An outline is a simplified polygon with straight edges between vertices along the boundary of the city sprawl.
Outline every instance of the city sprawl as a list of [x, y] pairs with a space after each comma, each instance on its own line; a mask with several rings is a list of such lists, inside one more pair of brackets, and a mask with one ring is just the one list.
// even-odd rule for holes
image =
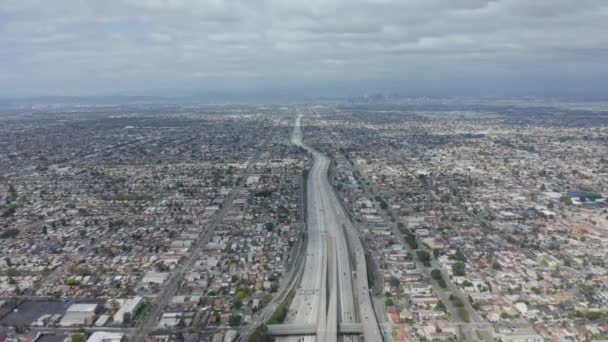
[[608, 108], [605, 104], [531, 101], [481, 101], [382, 99], [358, 99], [349, 102], [302, 105], [192, 105], [56, 106], [7, 110], [0, 113], [0, 341], [82, 342], [155, 341], [364, 341], [598, 341], [608, 339]]

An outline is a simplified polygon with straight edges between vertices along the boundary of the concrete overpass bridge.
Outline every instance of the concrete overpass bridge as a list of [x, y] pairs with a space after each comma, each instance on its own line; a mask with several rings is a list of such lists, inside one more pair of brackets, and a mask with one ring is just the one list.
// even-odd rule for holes
[[[287, 324], [281, 324], [269, 325], [267, 326], [269, 335], [275, 337], [295, 336], [316, 335], [317, 333], [317, 326], [313, 324], [304, 324], [291, 323]], [[340, 323], [337, 327], [337, 335], [359, 335], [363, 334], [363, 326], [359, 323]]]

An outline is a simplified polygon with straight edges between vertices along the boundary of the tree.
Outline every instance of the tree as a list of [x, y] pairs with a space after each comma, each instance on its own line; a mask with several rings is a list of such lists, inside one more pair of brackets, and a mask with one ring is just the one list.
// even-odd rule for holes
[[410, 232], [408, 231], [406, 234], [405, 239], [406, 243], [410, 246], [411, 249], [417, 249], [418, 247], [415, 235]]
[[5, 218], [8, 217], [13, 216], [16, 212], [16, 208], [17, 208], [15, 204], [10, 204], [7, 209], [3, 212], [1, 216]]
[[417, 256], [418, 260], [428, 267], [430, 266], [430, 256], [428, 252], [420, 250], [421, 251], [417, 251]]
[[594, 286], [587, 284], [582, 283], [577, 285], [578, 289], [583, 296], [585, 296], [588, 301], [593, 301], [593, 298], [596, 292]]
[[431, 272], [431, 276], [433, 279], [438, 281], [438, 280], [442, 279], [442, 275], [440, 270], [438, 269], [433, 269]]
[[455, 259], [458, 261], [462, 262], [466, 262], [467, 260], [466, 256], [465, 256], [461, 250], [457, 250], [456, 254], [455, 255]]
[[255, 330], [249, 339], [249, 342], [270, 342], [272, 338], [268, 336], [267, 328], [266, 326], [262, 324]]
[[452, 269], [454, 275], [459, 276], [465, 276], [465, 271], [466, 267], [464, 263], [462, 262], [457, 262], [453, 264]]
[[247, 295], [245, 291], [241, 290], [240, 290], [236, 292], [235, 297], [240, 300], [241, 300], [247, 297]]
[[393, 300], [391, 298], [387, 298], [385, 301], [385, 306], [393, 306], [394, 304]]
[[597, 320], [601, 318], [602, 318], [603, 314], [601, 311], [589, 311], [584, 314], [585, 318], [589, 320]]
[[76, 333], [71, 335], [71, 342], [85, 342], [85, 339], [83, 334], [79, 333]]
[[235, 314], [230, 315], [230, 319], [229, 321], [230, 325], [237, 325], [241, 324], [241, 320], [244, 318], [240, 315], [235, 313]]
[[388, 206], [386, 202], [382, 200], [381, 202], [380, 200], [380, 205], [381, 209], [385, 210], [389, 207]]
[[242, 319], [242, 316], [239, 314], [233, 314], [230, 316], [229, 323], [230, 325], [235, 326], [240, 324]]
[[261, 190], [256, 192], [255, 195], [257, 197], [264, 197], [266, 198], [271, 196], [272, 195], [272, 191], [265, 189], [267, 190]]
[[283, 323], [284, 320], [287, 315], [287, 306], [282, 303], [277, 306], [277, 307], [267, 322], [269, 324], [278, 324]]
[[10, 228], [0, 233], [0, 239], [5, 239], [12, 238], [16, 237], [19, 233], [19, 230], [14, 228]]
[[127, 312], [126, 311], [123, 315], [123, 323], [128, 324], [131, 322], [132, 316], [131, 318], [131, 313]]
[[450, 295], [449, 298], [456, 307], [463, 307], [464, 305], [464, 304], [461, 298], [457, 296], [453, 295]]
[[17, 196], [17, 194], [15, 189], [12, 183], [11, 185], [10, 183], [8, 191], [11, 197], [13, 198]]
[[437, 305], [436, 305], [434, 309], [438, 311], [445, 311], [446, 309], [444, 303], [440, 300], [439, 300]]
[[78, 285], [79, 283], [75, 278], [71, 277], [66, 279], [65, 278], [64, 283], [65, 285], [72, 286]]
[[10, 277], [12, 277], [17, 276], [19, 272], [18, 271], [17, 269], [13, 267], [10, 267], [6, 269], [5, 274]]
[[573, 203], [572, 198], [569, 196], [565, 195], [560, 197], [560, 202], [561, 202], [567, 205], [572, 205]]

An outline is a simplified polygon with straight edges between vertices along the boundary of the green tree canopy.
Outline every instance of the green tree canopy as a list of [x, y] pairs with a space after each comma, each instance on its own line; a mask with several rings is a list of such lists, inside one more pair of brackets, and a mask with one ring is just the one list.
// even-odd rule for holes
[[465, 276], [465, 271], [466, 267], [464, 263], [462, 262], [457, 262], [453, 264], [452, 269], [454, 275], [459, 276]]
[[235, 297], [240, 300], [241, 300], [247, 297], [247, 295], [245, 291], [241, 290], [240, 290], [236, 292]]
[[79, 333], [75, 333], [71, 335], [71, 342], [85, 342], [85, 338], [83, 334]]

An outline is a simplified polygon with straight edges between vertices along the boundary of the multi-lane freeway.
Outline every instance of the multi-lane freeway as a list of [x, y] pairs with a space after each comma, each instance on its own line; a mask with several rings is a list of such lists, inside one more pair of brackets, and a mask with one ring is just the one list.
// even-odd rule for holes
[[309, 174], [307, 191], [308, 241], [303, 272], [300, 284], [288, 313], [286, 323], [292, 324], [313, 325], [317, 327], [315, 335], [291, 336], [279, 338], [283, 341], [354, 341], [359, 338], [355, 335], [339, 335], [338, 327], [343, 324], [361, 323], [365, 341], [383, 341], [374, 312], [367, 283], [367, 275], [364, 251], [356, 231], [349, 220], [329, 182], [327, 173], [331, 162], [329, 158], [315, 149], [303, 143], [301, 125], [302, 116], [298, 115], [292, 137], [292, 143], [303, 148], [313, 156], [313, 165]]

